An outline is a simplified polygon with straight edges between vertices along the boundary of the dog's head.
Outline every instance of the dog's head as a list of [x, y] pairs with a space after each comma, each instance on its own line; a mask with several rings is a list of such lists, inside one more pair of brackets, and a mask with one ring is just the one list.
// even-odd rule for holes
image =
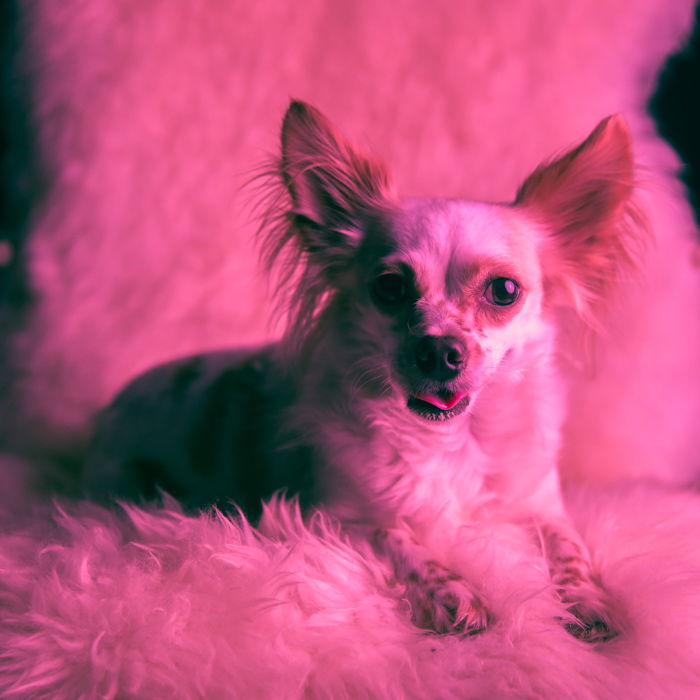
[[365, 393], [395, 397], [413, 413], [430, 420], [444, 420], [463, 413], [499, 369], [518, 367], [518, 357], [551, 334], [553, 308], [571, 306], [585, 322], [591, 323], [606, 300], [620, 269], [629, 261], [634, 227], [625, 225], [633, 186], [633, 164], [628, 132], [620, 117], [606, 118], [580, 146], [556, 160], [541, 166], [523, 183], [513, 205], [442, 199], [398, 199], [385, 166], [348, 143], [315, 108], [294, 101], [283, 119], [281, 173], [292, 202], [284, 226], [269, 239], [271, 258], [287, 249], [287, 263], [296, 269], [295, 315], [290, 321], [291, 336], [332, 336], [331, 348], [344, 372]]

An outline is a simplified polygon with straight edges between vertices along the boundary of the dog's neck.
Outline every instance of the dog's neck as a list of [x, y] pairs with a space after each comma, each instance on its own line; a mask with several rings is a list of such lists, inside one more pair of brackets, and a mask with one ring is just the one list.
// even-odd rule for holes
[[[320, 452], [322, 465], [331, 465], [327, 496], [345, 522], [355, 519], [381, 520], [385, 518], [438, 518], [443, 514], [463, 520], [471, 518], [478, 509], [495, 499], [528, 507], [546, 507], [547, 495], [542, 499], [541, 489], [555, 468], [562, 413], [561, 384], [556, 377], [552, 361], [553, 335], [521, 350], [517, 357], [507, 357], [468, 411], [447, 421], [431, 421], [411, 413], [406, 406], [406, 397], [397, 392], [358, 388], [351, 371], [353, 354], [333, 333], [320, 334], [318, 342], [303, 349], [306, 371], [298, 374], [299, 410], [294, 418], [304, 436]], [[355, 514], [350, 511], [359, 507], [362, 512]]]

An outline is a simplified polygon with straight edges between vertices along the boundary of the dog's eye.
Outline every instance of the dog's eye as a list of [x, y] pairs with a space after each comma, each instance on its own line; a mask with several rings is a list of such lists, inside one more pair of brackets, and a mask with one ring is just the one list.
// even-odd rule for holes
[[373, 280], [372, 287], [372, 293], [375, 299], [380, 302], [386, 304], [396, 304], [405, 300], [407, 295], [407, 286], [404, 278], [400, 273], [386, 272], [379, 275]]
[[509, 278], [499, 277], [490, 281], [487, 286], [485, 292], [485, 298], [490, 303], [499, 306], [505, 306], [512, 305], [518, 299], [520, 292], [520, 288], [516, 281]]

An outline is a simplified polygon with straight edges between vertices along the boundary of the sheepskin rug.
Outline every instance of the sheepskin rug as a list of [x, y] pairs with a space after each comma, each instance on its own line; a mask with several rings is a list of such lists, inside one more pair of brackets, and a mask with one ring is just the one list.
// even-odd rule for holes
[[186, 517], [172, 501], [148, 510], [132, 507], [109, 511], [88, 503], [56, 505], [20, 523], [6, 511], [1, 543], [0, 692], [3, 698], [45, 698], [53, 700], [155, 698], [591, 698], [700, 698], [700, 547], [700, 496], [641, 484], [570, 494], [571, 510], [590, 548], [601, 576], [617, 601], [622, 635], [607, 643], [591, 647], [569, 636], [555, 619], [566, 614], [553, 597], [539, 552], [516, 527], [496, 523], [465, 526], [452, 543], [466, 571], [476, 572], [496, 620], [480, 637], [463, 638], [425, 634], [411, 625], [400, 587], [389, 580], [387, 570], [368, 550], [350, 547], [336, 527], [319, 513], [303, 523], [293, 502], [272, 501], [257, 528], [215, 512]]

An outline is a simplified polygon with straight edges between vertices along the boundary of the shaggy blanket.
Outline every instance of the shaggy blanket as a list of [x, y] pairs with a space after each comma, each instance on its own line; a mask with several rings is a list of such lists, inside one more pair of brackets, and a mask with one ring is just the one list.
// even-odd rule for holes
[[496, 620], [485, 634], [470, 638], [429, 635], [411, 626], [400, 587], [391, 582], [384, 567], [370, 552], [350, 547], [336, 527], [319, 513], [304, 524], [293, 504], [273, 500], [256, 530], [243, 520], [212, 513], [186, 517], [172, 501], [150, 510], [128, 507], [112, 512], [87, 503], [57, 506], [20, 524], [7, 514], [1, 543], [0, 695], [4, 698], [123, 698], [658, 698], [700, 698], [700, 553], [696, 535], [700, 528], [700, 499], [695, 493], [671, 491], [645, 484], [571, 495], [571, 511], [590, 548], [602, 578], [617, 601], [622, 634], [608, 643], [591, 647], [568, 635], [557, 620], [566, 614], [553, 597], [540, 553], [517, 528], [505, 524], [469, 525], [454, 540], [466, 569], [476, 572]]

